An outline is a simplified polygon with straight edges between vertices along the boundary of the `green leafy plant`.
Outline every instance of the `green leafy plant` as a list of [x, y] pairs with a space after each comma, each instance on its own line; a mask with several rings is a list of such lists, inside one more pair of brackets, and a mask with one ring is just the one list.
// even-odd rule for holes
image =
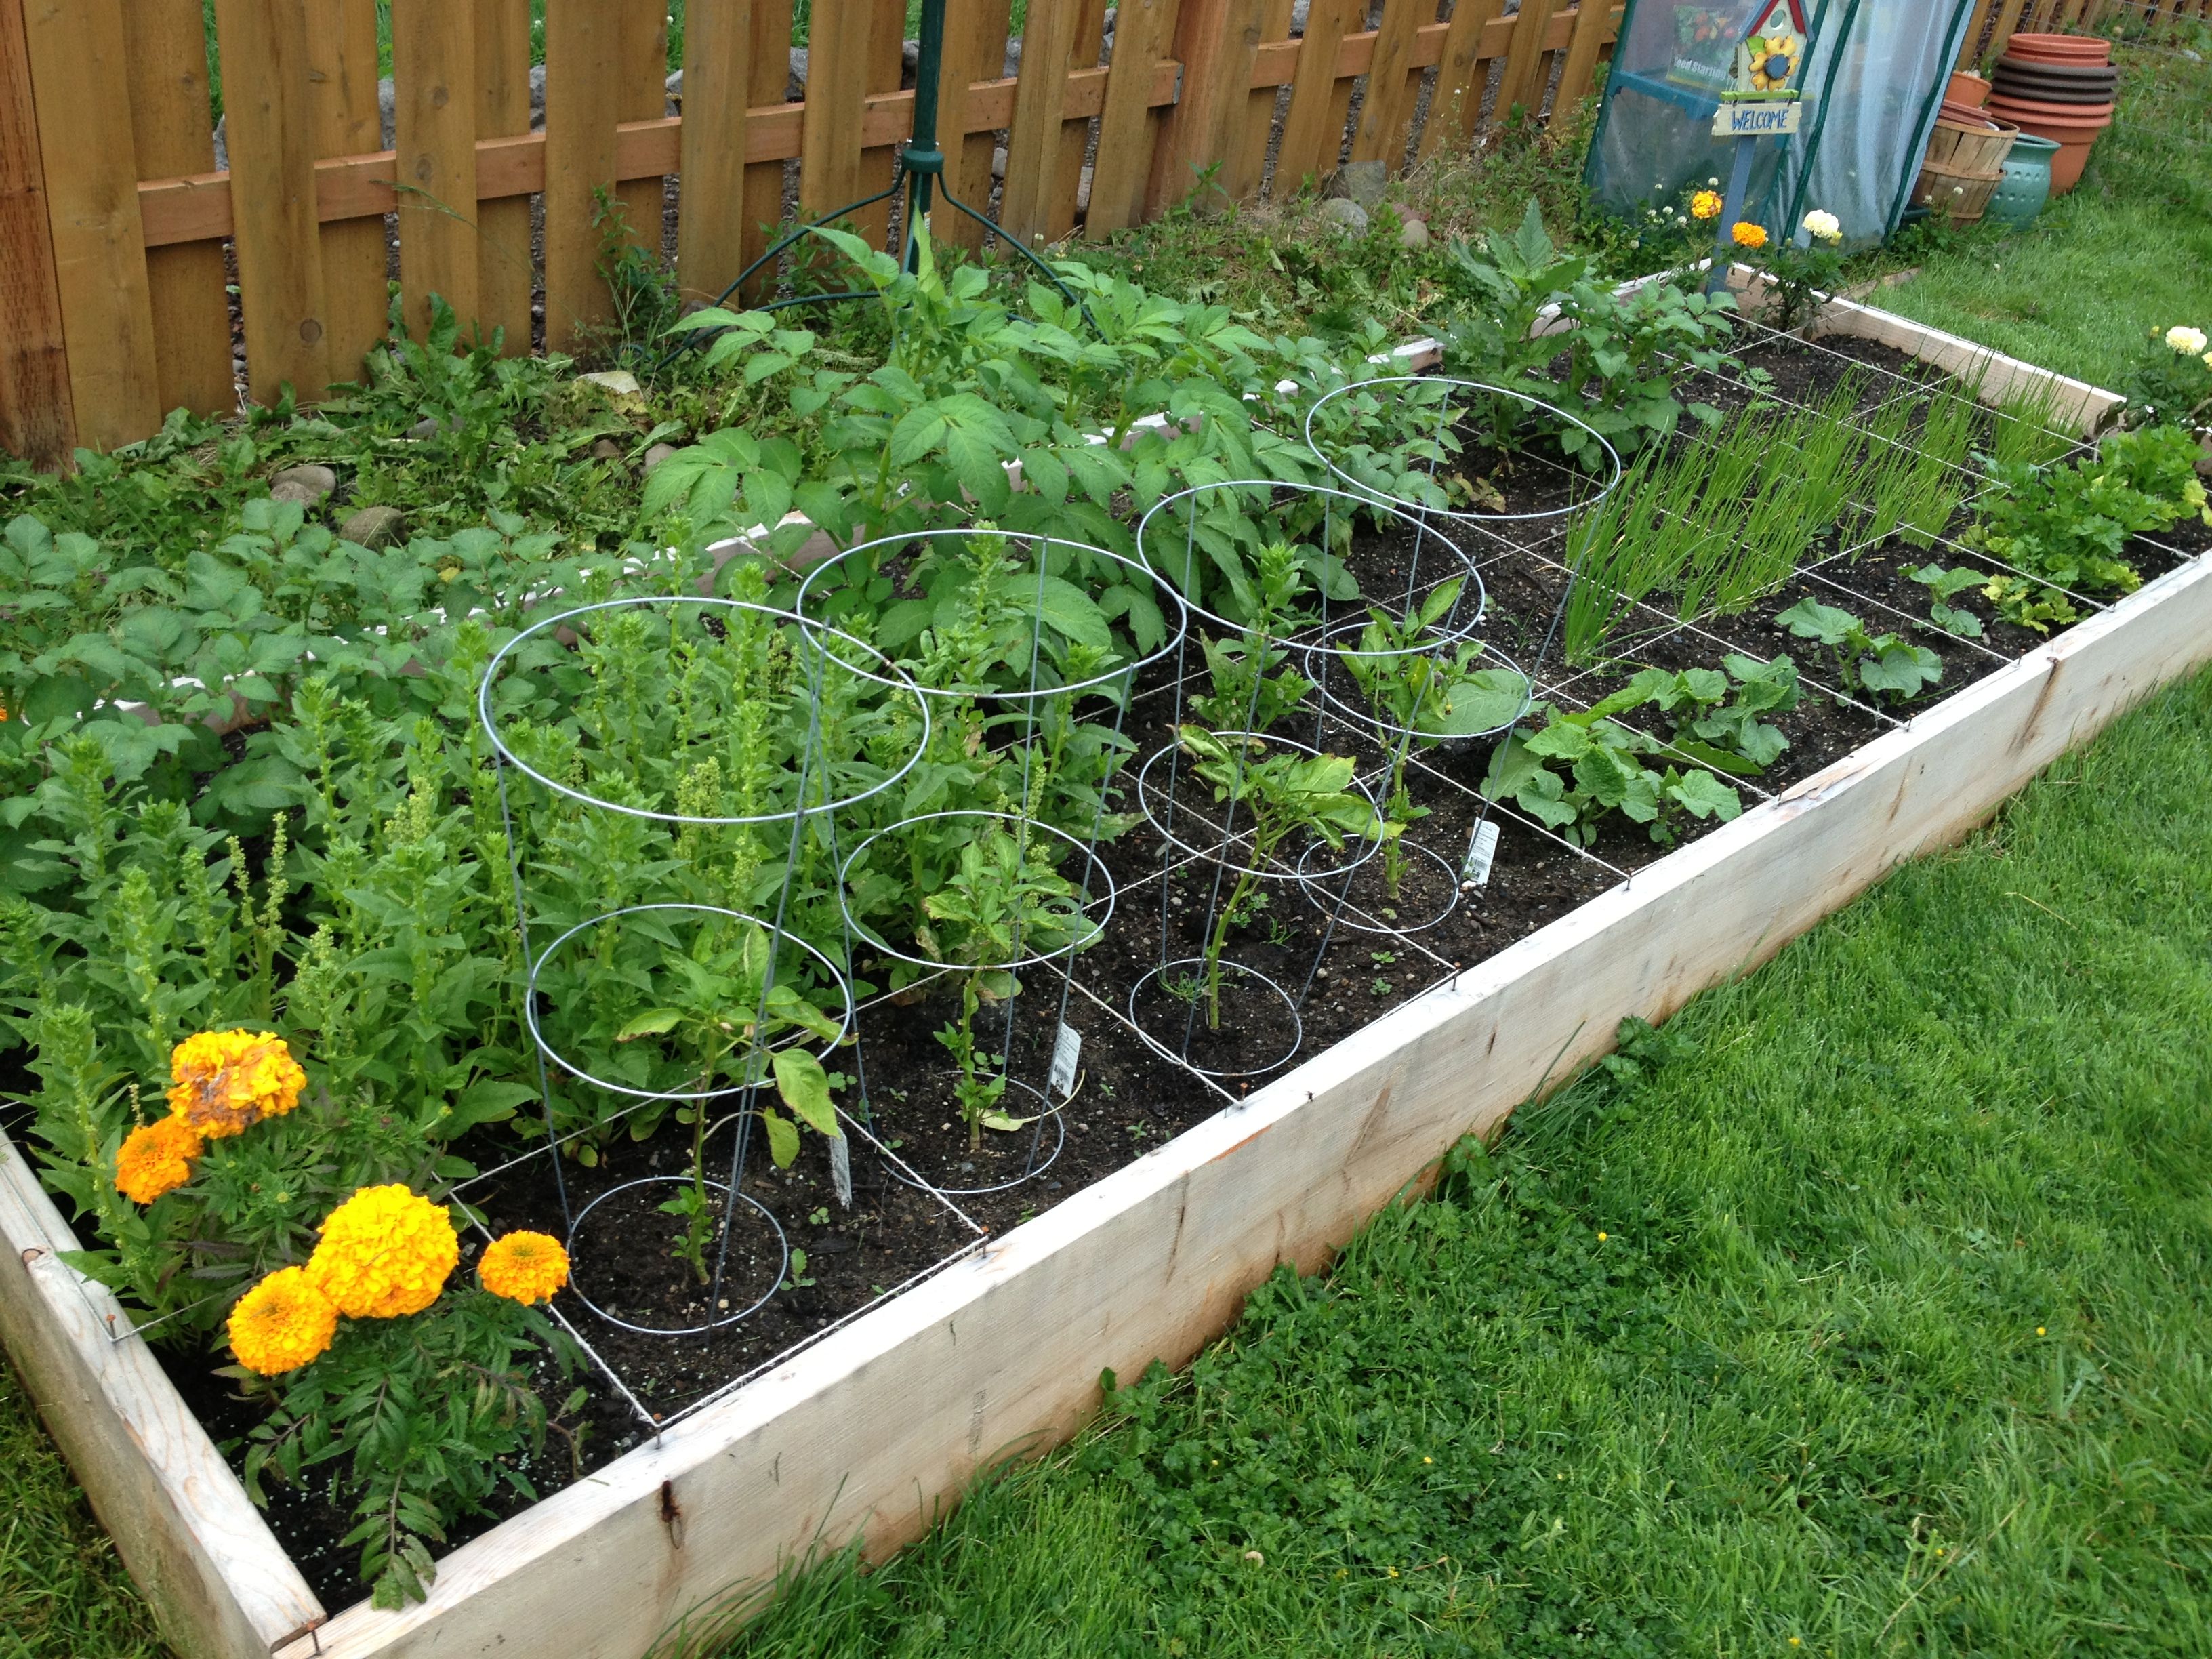
[[1494, 750], [1481, 792], [1492, 800], [1509, 800], [1534, 819], [1578, 845], [1592, 844], [1604, 820], [1613, 811], [1645, 828], [1652, 841], [1668, 845], [1676, 839], [1678, 818], [1731, 820], [1741, 813], [1741, 799], [1734, 789], [1702, 767], [1652, 769], [1643, 763], [1664, 752], [1658, 740], [1613, 718], [1646, 701], [1646, 688], [1631, 686], [1582, 712], [1539, 703], [1529, 712], [1546, 721], [1540, 730], [1516, 729]]
[[1780, 728], [1760, 717], [1796, 708], [1801, 694], [1796, 665], [1786, 653], [1767, 660], [1730, 653], [1723, 658], [1723, 669], [1694, 668], [1675, 672], [1647, 667], [1608, 702], [1640, 691], [1640, 702], [1620, 704], [1616, 714], [1640, 705], [1656, 708], [1672, 727], [1670, 750], [1723, 772], [1754, 776], [1773, 764], [1789, 745]]
[[1987, 585], [1987, 573], [1968, 567], [1945, 568], [1933, 562], [1905, 571], [1906, 577], [1930, 589], [1930, 616], [1936, 625], [1959, 637], [1980, 638], [1984, 634], [1982, 621], [1977, 614], [1951, 602], [1966, 590]]
[[1291, 663], [1293, 653], [1281, 642], [1312, 619], [1298, 600], [1310, 588], [1293, 548], [1279, 540], [1262, 546], [1252, 564], [1253, 611], [1242, 635], [1231, 639], [1204, 638], [1201, 642], [1211, 690], [1190, 701], [1199, 721], [1210, 728], [1265, 732], [1300, 704], [1313, 690], [1313, 683]]
[[1304, 835], [1336, 851], [1350, 839], [1382, 839], [1397, 832], [1379, 817], [1369, 799], [1352, 787], [1355, 763], [1346, 757], [1270, 749], [1257, 735], [1238, 732], [1220, 734], [1188, 725], [1179, 727], [1179, 743], [1193, 761], [1193, 771], [1212, 792], [1215, 801], [1243, 813], [1251, 827], [1237, 842], [1239, 865], [1230, 896], [1216, 915], [1204, 949], [1204, 993], [1208, 1028], [1220, 1027], [1220, 966], [1230, 929], [1249, 915], [1266, 869], [1293, 836]]
[[2178, 325], [2172, 328], [2151, 330], [2119, 387], [2126, 399], [2124, 418], [2130, 426], [2161, 425], [2188, 430], [2212, 424], [2212, 360], [2203, 330]]
[[1911, 644], [1894, 634], [1869, 635], [1856, 616], [1807, 597], [1778, 613], [1775, 621], [1796, 636], [1817, 643], [1827, 652], [1837, 680], [1844, 689], [1857, 688], [1900, 703], [1914, 699], [1941, 680], [1941, 659], [1929, 649]]

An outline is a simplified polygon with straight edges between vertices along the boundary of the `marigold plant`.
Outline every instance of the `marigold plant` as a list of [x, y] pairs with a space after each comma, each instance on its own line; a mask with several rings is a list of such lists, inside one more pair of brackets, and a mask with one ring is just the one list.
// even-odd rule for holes
[[228, 1328], [232, 1351], [242, 1365], [262, 1376], [275, 1376], [304, 1365], [327, 1351], [334, 1337], [339, 1310], [313, 1283], [307, 1269], [297, 1266], [277, 1269], [246, 1293], [230, 1313]]
[[526, 1305], [546, 1301], [568, 1283], [569, 1267], [568, 1254], [559, 1241], [544, 1233], [520, 1230], [496, 1239], [486, 1248], [479, 1263], [479, 1279], [487, 1292]]
[[397, 1183], [361, 1188], [337, 1208], [323, 1224], [320, 1239], [307, 1267], [317, 1287], [349, 1318], [392, 1318], [418, 1313], [435, 1301], [459, 1259], [459, 1242], [446, 1208]]
[[137, 1203], [147, 1205], [191, 1180], [193, 1162], [204, 1152], [204, 1142], [199, 1132], [186, 1119], [173, 1116], [134, 1127], [118, 1152], [115, 1183], [122, 1195]]
[[172, 1058], [173, 1085], [167, 1093], [173, 1112], [209, 1139], [239, 1134], [264, 1119], [286, 1115], [295, 1109], [306, 1083], [305, 1074], [284, 1042], [272, 1033], [240, 1030], [197, 1033], [175, 1047]]
[[1693, 216], [1702, 221], [1709, 221], [1719, 216], [1723, 209], [1723, 201], [1719, 194], [1711, 190], [1700, 190], [1693, 195], [1691, 204], [1691, 211]]
[[1734, 225], [1731, 232], [1732, 239], [1738, 246], [1754, 250], [1765, 247], [1769, 238], [1764, 227], [1751, 222], [1739, 222]]

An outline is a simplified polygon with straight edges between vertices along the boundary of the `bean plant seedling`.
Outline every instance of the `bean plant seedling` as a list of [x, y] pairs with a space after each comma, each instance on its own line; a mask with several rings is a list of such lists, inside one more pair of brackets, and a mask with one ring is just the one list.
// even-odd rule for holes
[[1220, 960], [1231, 927], [1250, 912], [1266, 868], [1292, 835], [1304, 833], [1338, 850], [1350, 839], [1395, 836], [1397, 828], [1381, 822], [1370, 799], [1352, 787], [1355, 763], [1349, 758], [1270, 748], [1257, 734], [1238, 732], [1218, 733], [1187, 724], [1179, 729], [1180, 745], [1192, 757], [1196, 775], [1212, 788], [1216, 802], [1246, 812], [1252, 824], [1230, 898], [1219, 909], [1204, 950], [1204, 994], [1208, 1029], [1220, 1029]]
[[1959, 593], [1987, 584], [1988, 574], [1970, 567], [1945, 568], [1934, 562], [1905, 571], [1909, 579], [1930, 589], [1930, 614], [1935, 624], [1959, 637], [1980, 638], [1984, 634], [1982, 621], [1975, 613], [1951, 602]]
[[1827, 651], [1837, 680], [1846, 688], [1854, 686], [1900, 702], [1912, 700], [1942, 678], [1942, 662], [1932, 650], [1909, 643], [1893, 632], [1870, 636], [1855, 615], [1808, 598], [1802, 599], [1778, 615], [1775, 621], [1798, 637], [1814, 641]]

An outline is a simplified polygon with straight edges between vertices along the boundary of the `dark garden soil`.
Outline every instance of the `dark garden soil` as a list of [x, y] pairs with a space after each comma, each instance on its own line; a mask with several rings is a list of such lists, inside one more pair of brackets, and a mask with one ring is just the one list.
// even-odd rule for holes
[[[721, 1284], [706, 1286], [672, 1248], [682, 1224], [656, 1206], [678, 1192], [690, 1162], [689, 1131], [672, 1121], [646, 1141], [611, 1140], [593, 1167], [563, 1164], [533, 1156], [468, 1189], [489, 1230], [568, 1231], [563, 1217], [590, 1211], [574, 1238], [574, 1284], [556, 1304], [622, 1384], [585, 1364], [586, 1406], [520, 1474], [541, 1497], [637, 1445], [665, 1421], [1116, 1170], [1386, 1012], [1561, 917], [1669, 850], [1616, 815], [1584, 851], [1479, 796], [1493, 738], [1416, 748], [1406, 772], [1415, 807], [1396, 891], [1381, 855], [1291, 846], [1271, 868], [1263, 905], [1230, 930], [1218, 1027], [1210, 1022], [1195, 961], [1235, 876], [1218, 858], [1223, 812], [1183, 768], [1175, 798], [1179, 853], [1142, 822], [1099, 850], [1117, 892], [1100, 941], [1073, 962], [1024, 968], [1019, 994], [978, 1014], [977, 1045], [1006, 1059], [1010, 1085], [998, 1109], [1028, 1123], [971, 1141], [953, 1095], [952, 1057], [938, 1036], [959, 1012], [951, 977], [860, 1008], [857, 1043], [831, 1062], [855, 1079], [839, 1099], [871, 1120], [849, 1135], [852, 1205], [838, 1201], [825, 1141], [811, 1134], [788, 1171], [751, 1148]], [[1449, 527], [1484, 582], [1486, 616], [1455, 611], [1461, 628], [1535, 677], [1540, 696], [1588, 707], [1644, 666], [1717, 666], [1724, 652], [1792, 653], [1808, 681], [1835, 682], [1817, 647], [1777, 629], [1774, 615], [1808, 595], [1935, 650], [1944, 668], [1935, 697], [1959, 690], [2038, 641], [1996, 619], [1974, 589], [1955, 601], [1983, 617], [1983, 641], [1956, 639], [1928, 622], [1928, 591], [1904, 574], [1923, 562], [1971, 562], [1957, 548], [1891, 544], [1844, 560], [1829, 536], [1807, 556], [1816, 568], [1741, 613], [1684, 627], [1656, 611], [1614, 636], [1615, 660], [1589, 668], [1560, 664], [1551, 626], [1566, 586], [1560, 521], [1502, 518]], [[1747, 808], [1893, 728], [1906, 712], [1808, 687], [1796, 709], [1773, 716], [1790, 747], [1765, 775], [1741, 781]], [[1784, 397], [1815, 402], [1846, 375], [1860, 375], [1869, 406], [1905, 390], [1869, 369], [1927, 376], [1900, 355], [1866, 341], [1838, 340], [1816, 350], [1771, 341], [1747, 356]], [[349, 1524], [318, 1489], [271, 1492], [271, 1523], [329, 1606], [356, 1599], [356, 1550], [336, 1543]], [[1426, 589], [1456, 568], [1430, 531], [1390, 520], [1358, 530], [1349, 565], [1370, 594]], [[1462, 459], [1476, 497], [1511, 514], [1542, 513], [1589, 492], [1587, 481], [1559, 458], [1498, 456], [1474, 444]], [[1355, 761], [1363, 787], [1385, 797], [1392, 756], [1362, 720], [1341, 669], [1328, 683], [1336, 702], [1286, 717], [1280, 734]], [[234, 1446], [261, 1414], [210, 1374], [207, 1356], [161, 1349], [169, 1373], [214, 1434]], [[1141, 682], [1125, 722], [1139, 760], [1172, 741], [1178, 710], [1172, 653]], [[1462, 882], [1470, 844], [1486, 817], [1499, 830], [1494, 863], [1481, 884]], [[1070, 1096], [1051, 1085], [1052, 1054], [1063, 1022], [1082, 1039]], [[2140, 549], [2147, 577], [2212, 539], [2187, 526], [2164, 539], [2175, 556]], [[489, 1169], [515, 1155], [516, 1142], [482, 1131], [458, 1150]], [[1718, 403], [1738, 389], [1705, 376], [1697, 390]], [[1666, 725], [1649, 708], [1629, 718], [1663, 738]], [[545, 1398], [557, 1404], [570, 1388], [548, 1370]], [[716, 1131], [720, 1176], [736, 1131]], [[492, 1524], [495, 1516], [464, 1523], [453, 1545]], [[530, 1501], [518, 1492], [498, 1506], [510, 1515]], [[889, 979], [862, 951], [861, 976]], [[743, 1315], [693, 1334], [661, 1334]], [[717, 1227], [727, 1194], [711, 1193]]]

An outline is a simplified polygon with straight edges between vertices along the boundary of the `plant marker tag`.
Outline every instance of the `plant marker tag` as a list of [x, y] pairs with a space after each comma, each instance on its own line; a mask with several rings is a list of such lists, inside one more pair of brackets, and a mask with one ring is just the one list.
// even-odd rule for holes
[[1063, 1020], [1059, 1025], [1050, 1068], [1048, 1084], [1053, 1091], [1064, 1099], [1071, 1096], [1076, 1085], [1082, 1039], [1079, 1032]]
[[853, 1204], [853, 1186], [850, 1160], [850, 1137], [842, 1133], [830, 1141], [830, 1158], [833, 1190], [841, 1206], [849, 1210]]
[[1491, 874], [1499, 836], [1499, 827], [1496, 821], [1486, 819], [1476, 826], [1462, 872], [1462, 890], [1486, 885]]

